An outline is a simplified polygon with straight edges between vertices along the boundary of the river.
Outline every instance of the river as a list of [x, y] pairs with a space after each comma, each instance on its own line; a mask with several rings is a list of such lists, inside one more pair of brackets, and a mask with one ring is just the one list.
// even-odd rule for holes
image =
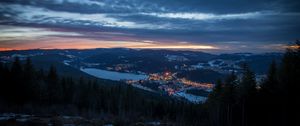
[[146, 79], [149, 77], [146, 75], [138, 74], [128, 73], [124, 73], [112, 71], [105, 70], [94, 68], [81, 68], [80, 70], [90, 75], [94, 76], [98, 78], [113, 80], [117, 81], [122, 80], [141, 80]]

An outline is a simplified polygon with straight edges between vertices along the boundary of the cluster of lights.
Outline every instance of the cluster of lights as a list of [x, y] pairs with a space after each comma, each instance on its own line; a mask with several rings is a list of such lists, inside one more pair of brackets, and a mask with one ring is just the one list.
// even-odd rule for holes
[[149, 80], [162, 80], [166, 81], [174, 79], [173, 78], [173, 74], [170, 72], [165, 72], [161, 75], [162, 74], [150, 74], [149, 76]]
[[183, 84], [195, 87], [203, 88], [208, 89], [212, 89], [213, 88], [213, 84], [209, 83], [199, 83], [190, 81], [183, 78], [182, 80], [181, 78], [181, 81]]

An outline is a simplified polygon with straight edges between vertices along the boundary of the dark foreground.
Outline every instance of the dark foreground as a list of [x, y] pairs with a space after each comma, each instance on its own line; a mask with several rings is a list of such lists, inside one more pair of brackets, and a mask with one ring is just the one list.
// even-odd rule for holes
[[[45, 116], [40, 116], [32, 115], [20, 114], [8, 113], [4, 113], [0, 115], [0, 126], [50, 126], [48, 125], [57, 126], [115, 126], [107, 120], [103, 119], [87, 119], [82, 117], [76, 116], [63, 116], [55, 115], [49, 116], [51, 115]], [[164, 122], [164, 123], [156, 121], [151, 121], [147, 122], [138, 122], [127, 125], [138, 126], [156, 126], [173, 125], [170, 123]]]

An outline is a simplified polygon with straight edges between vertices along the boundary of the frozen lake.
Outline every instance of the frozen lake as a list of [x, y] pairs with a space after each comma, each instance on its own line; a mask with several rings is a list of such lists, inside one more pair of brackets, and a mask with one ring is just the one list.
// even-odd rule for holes
[[80, 70], [90, 75], [100, 78], [106, 79], [119, 81], [120, 80], [140, 80], [147, 79], [148, 77], [147, 75], [143, 75], [130, 73], [124, 73], [112, 71], [102, 70], [103, 69], [89, 68], [81, 68]]

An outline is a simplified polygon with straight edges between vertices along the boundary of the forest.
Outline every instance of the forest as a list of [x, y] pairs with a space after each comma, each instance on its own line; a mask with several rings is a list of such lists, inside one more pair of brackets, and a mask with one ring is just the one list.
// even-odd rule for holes
[[137, 122], [144, 122], [148, 120], [157, 120], [167, 125], [216, 126], [282, 126], [299, 125], [299, 106], [300, 102], [298, 97], [300, 77], [300, 42], [298, 41], [293, 45], [288, 47], [280, 63], [273, 62], [269, 67], [269, 71], [266, 78], [260, 83], [256, 82], [255, 73], [251, 71], [248, 65], [244, 63], [241, 77], [233, 73], [224, 79], [216, 81], [216, 84], [206, 103], [202, 104], [194, 104], [184, 101], [145, 92], [122, 83], [108, 86], [103, 82], [82, 78], [75, 78], [57, 75], [55, 66], [51, 66], [49, 70], [37, 69], [32, 65], [30, 58], [23, 62], [18, 58], [11, 64], [0, 64], [0, 113], [5, 113], [9, 112], [42, 115], [71, 115], [82, 116], [88, 118], [101, 118], [104, 124], [109, 122], [115, 125], [131, 125]]
[[0, 113], [7, 113], [11, 112], [16, 113], [22, 113], [40, 115], [63, 115], [82, 116], [90, 119], [95, 118], [99, 118], [104, 121], [99, 124], [111, 123], [115, 125], [129, 125], [137, 122], [141, 122], [149, 120], [158, 120], [166, 124], [195, 125], [206, 125], [208, 119], [206, 115], [206, 109], [203, 108], [203, 105], [197, 105], [167, 97], [162, 96], [143, 91], [142, 91], [124, 83], [116, 82], [107, 84], [96, 80], [90, 80], [83, 78], [62, 77], [57, 74], [55, 66], [51, 66], [48, 71], [41, 69], [36, 71], [29, 58], [23, 63], [17, 57], [11, 65], [0, 64], [0, 79], [1, 83], [0, 92]]
[[233, 73], [223, 81], [219, 80], [215, 86], [213, 91], [209, 96], [207, 103], [206, 103], [208, 107], [210, 124], [214, 126], [284, 126], [299, 125], [299, 115], [298, 117], [300, 101], [297, 93], [300, 89], [299, 86], [300, 78], [300, 41], [296, 41], [294, 45], [288, 47], [279, 65], [274, 61], [269, 67], [269, 71], [266, 78], [261, 83], [257, 83], [255, 79], [255, 73], [252, 72], [247, 65], [243, 65], [243, 72], [241, 77], [238, 77]]

